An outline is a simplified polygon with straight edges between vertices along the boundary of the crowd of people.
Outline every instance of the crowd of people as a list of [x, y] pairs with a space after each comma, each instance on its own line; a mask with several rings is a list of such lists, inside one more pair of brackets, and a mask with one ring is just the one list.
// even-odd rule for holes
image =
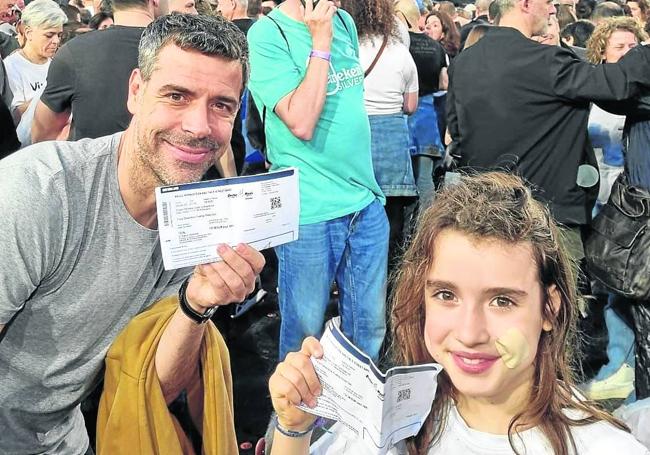
[[[433, 407], [417, 434], [388, 448], [391, 454], [551, 453], [556, 454], [650, 454], [650, 304], [642, 294], [619, 289], [595, 270], [638, 274], [634, 260], [622, 271], [594, 261], [587, 246], [598, 223], [610, 214], [622, 187], [638, 196], [640, 211], [629, 223], [650, 221], [650, 45], [650, 5], [644, 0], [477, 0], [473, 3], [421, 0], [113, 0], [106, 3], [81, 0], [0, 0], [0, 187], [6, 228], [0, 231], [0, 277], [0, 454], [81, 454], [130, 452], [237, 454], [232, 401], [232, 380], [227, 344], [211, 321], [218, 307], [241, 302], [258, 291], [265, 263], [277, 261], [277, 293], [281, 318], [277, 367], [268, 384], [273, 409], [268, 431], [255, 448], [257, 454], [363, 454], [361, 438], [339, 424], [315, 432], [324, 422], [296, 406], [314, 407], [323, 388], [309, 358], [324, 355], [318, 339], [334, 298], [345, 336], [378, 365], [441, 364]], [[263, 253], [245, 244], [216, 246], [222, 261], [174, 270], [164, 270], [157, 227], [155, 187], [291, 168], [299, 169], [299, 238]], [[610, 255], [624, 255], [647, 231], [623, 224], [603, 231], [631, 232]], [[96, 438], [85, 429], [89, 410], [97, 419]]]

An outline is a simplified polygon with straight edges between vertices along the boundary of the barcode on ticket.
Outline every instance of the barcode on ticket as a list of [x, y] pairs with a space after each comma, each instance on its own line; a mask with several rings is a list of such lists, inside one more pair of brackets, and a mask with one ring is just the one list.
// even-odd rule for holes
[[281, 197], [277, 196], [279, 197], [274, 197], [270, 198], [271, 209], [277, 209], [282, 207], [282, 204]]
[[163, 201], [162, 206], [163, 220], [163, 224], [165, 227], [169, 226], [169, 212], [168, 203]]
[[398, 391], [397, 399], [397, 403], [401, 402], [402, 401], [409, 400], [411, 395], [411, 389], [406, 389]]

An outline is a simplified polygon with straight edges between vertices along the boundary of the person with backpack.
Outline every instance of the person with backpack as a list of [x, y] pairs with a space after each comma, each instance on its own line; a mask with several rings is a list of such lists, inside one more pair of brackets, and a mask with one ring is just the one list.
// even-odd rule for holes
[[374, 175], [371, 154], [369, 120], [364, 104], [364, 72], [359, 59], [359, 42], [355, 25], [349, 14], [339, 10], [332, 1], [287, 0], [252, 26], [248, 34], [251, 65], [250, 89], [265, 125], [267, 158], [272, 170], [297, 167], [300, 180], [300, 227], [298, 240], [277, 248], [279, 263], [279, 299], [281, 315], [280, 360], [289, 352], [298, 350], [305, 336], [321, 334], [332, 281], [337, 281], [339, 292], [339, 309], [344, 333], [373, 358], [377, 359], [385, 332], [385, 298], [388, 244], [388, 223], [382, 204], [386, 201]]

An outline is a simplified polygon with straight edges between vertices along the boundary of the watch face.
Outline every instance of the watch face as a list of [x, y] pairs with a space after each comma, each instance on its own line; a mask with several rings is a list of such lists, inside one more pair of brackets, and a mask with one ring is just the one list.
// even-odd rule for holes
[[201, 322], [207, 322], [217, 310], [218, 308], [218, 306], [217, 306], [209, 308], [205, 313], [204, 312], [202, 319], [204, 320]]

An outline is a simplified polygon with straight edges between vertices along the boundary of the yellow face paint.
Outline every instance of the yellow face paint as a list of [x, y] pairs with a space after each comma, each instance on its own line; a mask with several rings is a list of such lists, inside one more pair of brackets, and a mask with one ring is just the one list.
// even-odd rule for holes
[[528, 358], [529, 352], [529, 346], [527, 341], [521, 331], [515, 328], [511, 328], [496, 340], [496, 348], [505, 364], [508, 368], [513, 369], [520, 365], [524, 359]]

